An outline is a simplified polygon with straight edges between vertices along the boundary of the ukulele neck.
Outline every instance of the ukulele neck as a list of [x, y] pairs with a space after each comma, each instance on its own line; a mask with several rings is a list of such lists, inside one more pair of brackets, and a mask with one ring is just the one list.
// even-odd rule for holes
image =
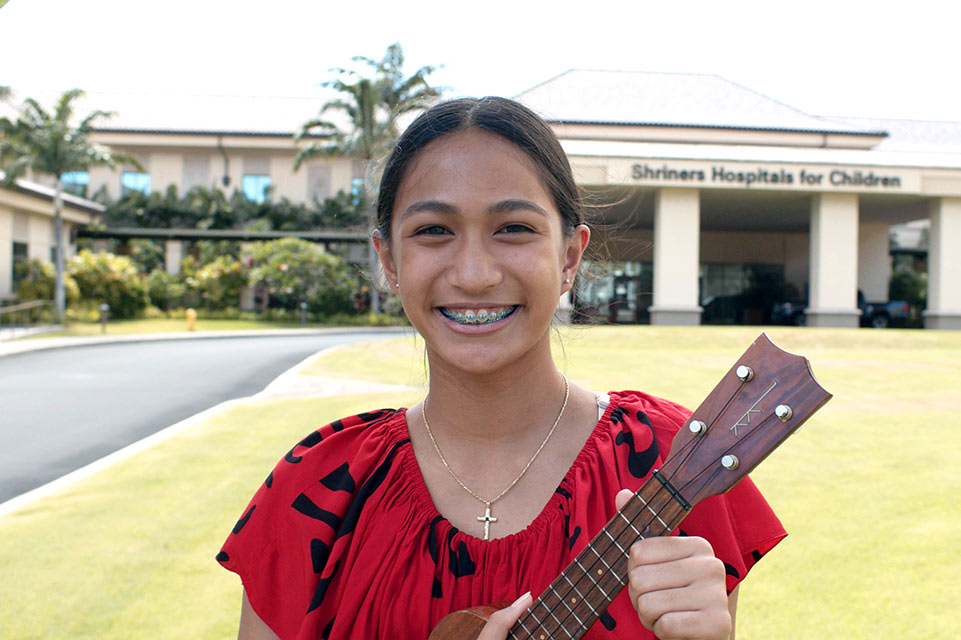
[[641, 539], [666, 535], [675, 529], [686, 516], [691, 507], [663, 475], [656, 470], [645, 484], [617, 514], [588, 544], [562, 573], [547, 588], [515, 625], [510, 637], [520, 640], [580, 639], [603, 613], [626, 584], [627, 564], [627, 551], [633, 543]]

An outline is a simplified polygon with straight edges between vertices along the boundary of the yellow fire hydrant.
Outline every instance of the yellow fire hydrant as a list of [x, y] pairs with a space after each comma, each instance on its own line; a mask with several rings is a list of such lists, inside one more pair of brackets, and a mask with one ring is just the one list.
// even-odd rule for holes
[[196, 311], [192, 308], [188, 308], [185, 313], [187, 322], [187, 327], [188, 331], [195, 331], [196, 315], [197, 317]]

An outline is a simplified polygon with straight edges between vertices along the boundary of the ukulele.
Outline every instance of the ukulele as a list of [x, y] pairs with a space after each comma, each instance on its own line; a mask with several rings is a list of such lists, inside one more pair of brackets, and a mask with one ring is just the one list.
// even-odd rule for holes
[[[626, 584], [627, 551], [636, 540], [669, 534], [679, 526], [694, 505], [706, 498], [727, 492], [833, 396], [816, 382], [806, 358], [782, 351], [763, 332], [693, 413], [673, 439], [668, 458], [563, 571], [530, 606], [508, 633], [508, 638], [519, 640], [566, 640], [582, 638]], [[501, 607], [483, 606], [453, 613], [440, 620], [428, 640], [469, 640], [476, 639], [491, 613]]]

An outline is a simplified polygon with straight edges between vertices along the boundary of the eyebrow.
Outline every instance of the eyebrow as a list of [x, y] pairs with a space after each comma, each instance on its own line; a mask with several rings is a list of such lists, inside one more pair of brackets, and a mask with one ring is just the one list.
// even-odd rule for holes
[[[495, 203], [487, 209], [488, 213], [494, 214], [501, 213], [507, 213], [524, 210], [529, 210], [546, 217], [550, 216], [544, 208], [530, 200], [516, 198], [512, 199], [506, 199]], [[420, 212], [430, 212], [444, 214], [455, 214], [460, 211], [457, 207], [446, 202], [435, 200], [426, 200], [416, 202], [406, 208], [401, 215], [401, 220]]]

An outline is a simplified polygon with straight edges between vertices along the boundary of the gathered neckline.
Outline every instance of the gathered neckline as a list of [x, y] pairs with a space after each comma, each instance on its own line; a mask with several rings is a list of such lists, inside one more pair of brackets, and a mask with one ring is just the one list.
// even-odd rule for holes
[[[412, 492], [411, 497], [420, 508], [419, 515], [423, 515], [428, 523], [435, 522], [442, 523], [445, 528], [456, 530], [454, 537], [471, 545], [484, 545], [493, 548], [497, 546], [515, 544], [537, 535], [555, 518], [560, 516], [561, 510], [554, 508], [559, 501], [567, 499], [564, 495], [555, 490], [548, 501], [537, 515], [525, 528], [506, 536], [485, 540], [457, 529], [437, 508], [430, 494], [413, 450], [407, 418], [407, 408], [400, 408], [389, 426], [393, 441], [406, 440], [406, 444], [398, 453], [400, 462], [403, 466], [407, 482]], [[620, 397], [614, 391], [608, 394], [609, 401], [600, 417], [558, 486], [560, 488], [570, 484], [576, 471], [585, 464], [596, 451], [598, 438], [609, 430], [611, 415], [619, 403]]]

